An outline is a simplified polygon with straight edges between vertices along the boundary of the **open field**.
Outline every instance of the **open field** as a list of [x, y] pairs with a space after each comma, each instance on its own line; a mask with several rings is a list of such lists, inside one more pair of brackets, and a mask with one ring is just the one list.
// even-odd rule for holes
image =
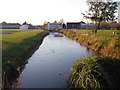
[[[5, 72], [8, 74], [6, 75], [10, 77], [7, 78], [13, 78], [15, 77], [16, 70], [24, 61], [25, 56], [34, 48], [37, 43], [42, 42], [42, 40], [47, 34], [47, 32], [43, 30], [29, 30], [31, 31], [17, 32], [9, 34], [2, 34], [2, 54], [3, 72]], [[11, 81], [13, 79], [9, 80]]]
[[[97, 51], [102, 54], [106, 56], [117, 57], [115, 58], [120, 58], [120, 53], [119, 55], [120, 50], [120, 31], [118, 30], [98, 30], [98, 33], [96, 34], [92, 33], [92, 30], [63, 30], [59, 31], [61, 32], [67, 36], [73, 39], [74, 39], [80, 43], [94, 50], [95, 51]], [[119, 34], [113, 34], [113, 32], [118, 32]]]
[[22, 31], [27, 29], [0, 29], [0, 32], [5, 32], [16, 31]]

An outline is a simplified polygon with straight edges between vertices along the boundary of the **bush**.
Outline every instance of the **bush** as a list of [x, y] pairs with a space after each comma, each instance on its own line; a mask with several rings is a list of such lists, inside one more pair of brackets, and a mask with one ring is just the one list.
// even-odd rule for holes
[[120, 60], [108, 57], [100, 57], [94, 56], [92, 57], [84, 58], [80, 60], [77, 60], [73, 65], [70, 72], [68, 77], [69, 85], [70, 88], [115, 88], [119, 87], [120, 83], [119, 80], [120, 82]]

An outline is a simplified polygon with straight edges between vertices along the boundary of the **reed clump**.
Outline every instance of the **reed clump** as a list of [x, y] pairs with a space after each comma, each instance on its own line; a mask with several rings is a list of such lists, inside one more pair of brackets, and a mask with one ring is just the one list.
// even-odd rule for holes
[[104, 88], [118, 88], [120, 84], [120, 59], [117, 59], [109, 57], [102, 57], [94, 56], [92, 57], [86, 57], [80, 60], [77, 60], [73, 65], [70, 72], [69, 73], [68, 77], [69, 87], [72, 88], [93, 88], [91, 89], [95, 88], [99, 89]]

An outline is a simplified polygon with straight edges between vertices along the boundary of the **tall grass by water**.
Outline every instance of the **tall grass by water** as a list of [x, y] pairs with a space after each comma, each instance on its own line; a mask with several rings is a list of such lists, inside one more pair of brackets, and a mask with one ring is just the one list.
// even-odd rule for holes
[[120, 59], [118, 59], [107, 57], [98, 57], [94, 56], [92, 57], [86, 57], [80, 60], [77, 60], [73, 65], [69, 74], [68, 80], [69, 82], [69, 87], [72, 88], [80, 88], [89, 89], [93, 89], [97, 88], [95, 89], [108, 88], [119, 88], [120, 84], [120, 76], [119, 78], [120, 74]]
[[[74, 39], [80, 43], [94, 50], [95, 51], [97, 51], [105, 56], [115, 57], [116, 58], [120, 58], [120, 53], [119, 55], [120, 49], [120, 30], [98, 30], [97, 34], [92, 33], [92, 30], [62, 30], [59, 32], [61, 32], [67, 36], [73, 39]], [[119, 34], [113, 34], [113, 32], [117, 32]]]
[[[120, 49], [120, 30], [97, 30], [99, 31], [95, 34], [91, 31], [93, 30], [72, 30], [68, 29], [70, 30], [62, 30], [58, 32], [60, 32], [71, 38], [88, 47], [89, 48], [93, 49], [93, 50], [98, 52], [102, 54], [102, 56], [100, 56], [86, 57], [80, 60], [78, 60], [74, 63], [68, 76], [69, 87], [72, 88], [78, 88], [91, 89], [89, 90], [94, 89], [114, 88], [119, 88], [120, 84], [120, 53], [119, 55]], [[114, 33], [115, 32], [117, 33]]]

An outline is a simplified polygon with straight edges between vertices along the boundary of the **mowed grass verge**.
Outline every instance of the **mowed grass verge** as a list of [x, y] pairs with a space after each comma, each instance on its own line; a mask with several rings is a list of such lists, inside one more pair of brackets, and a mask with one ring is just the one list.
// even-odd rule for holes
[[20, 66], [24, 61], [25, 56], [34, 48], [37, 43], [42, 42], [42, 40], [48, 33], [47, 31], [41, 30], [29, 30], [31, 31], [17, 32], [9, 34], [2, 34], [2, 62], [3, 72], [5, 72], [10, 80], [7, 81], [13, 82], [12, 81], [11, 77], [12, 78], [16, 77], [15, 76], [16, 71], [19, 66], [20, 68]]
[[0, 32], [5, 32], [18, 31], [22, 31], [27, 30], [29, 29], [0, 29]]

